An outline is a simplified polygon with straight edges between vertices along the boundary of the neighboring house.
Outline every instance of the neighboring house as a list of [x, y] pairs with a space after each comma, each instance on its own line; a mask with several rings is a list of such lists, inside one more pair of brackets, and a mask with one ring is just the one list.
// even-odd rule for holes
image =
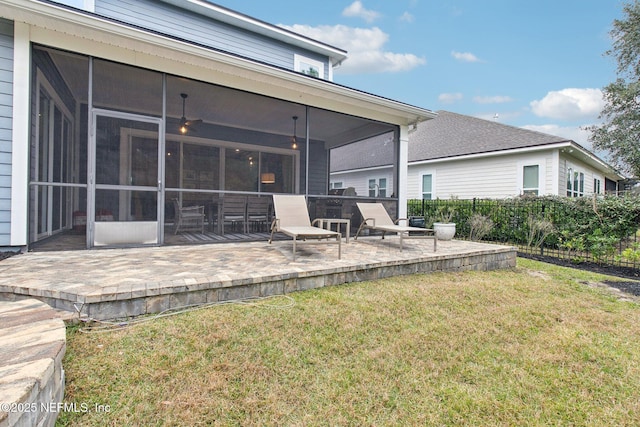
[[[407, 197], [411, 199], [428, 199], [457, 197], [461, 199], [482, 198], [504, 198], [528, 194], [578, 197], [617, 191], [619, 182], [625, 179], [603, 160], [573, 141], [555, 136], [445, 111], [439, 111], [436, 119], [420, 123], [409, 134]], [[370, 141], [374, 149], [362, 144], [355, 144], [333, 150], [331, 158], [331, 185], [337, 184], [366, 191], [369, 181], [392, 175], [394, 152], [392, 147], [387, 147], [382, 139], [374, 138]]]
[[209, 221], [215, 221], [225, 195], [233, 193], [254, 197], [280, 193], [300, 193], [312, 198], [326, 197], [329, 191], [329, 149], [390, 133], [396, 159], [394, 182], [386, 182], [385, 192], [398, 194], [400, 213], [405, 208], [406, 168], [398, 165], [407, 158], [409, 125], [436, 117], [433, 112], [332, 83], [333, 69], [347, 58], [347, 52], [203, 0], [85, 0], [81, 9], [50, 0], [0, 0], [0, 247], [28, 248], [30, 244], [73, 231], [83, 237], [87, 247], [153, 245], [164, 244], [167, 225], [173, 222], [173, 203], [206, 205]]

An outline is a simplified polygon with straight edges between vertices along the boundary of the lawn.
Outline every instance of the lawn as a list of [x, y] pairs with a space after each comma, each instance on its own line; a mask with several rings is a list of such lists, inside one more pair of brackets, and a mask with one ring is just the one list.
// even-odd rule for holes
[[409, 425], [638, 425], [640, 415], [640, 305], [616, 298], [604, 289], [588, 285], [606, 277], [519, 258], [517, 269], [506, 271], [450, 273], [407, 276], [301, 292], [248, 304], [224, 304], [105, 332], [88, 333], [70, 326], [64, 367], [66, 374], [65, 402], [88, 405], [88, 412], [62, 412], [58, 425]]

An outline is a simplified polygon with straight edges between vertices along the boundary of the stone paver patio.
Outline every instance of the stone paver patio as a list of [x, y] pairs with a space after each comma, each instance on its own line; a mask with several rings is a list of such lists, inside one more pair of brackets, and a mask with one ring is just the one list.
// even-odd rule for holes
[[314, 243], [299, 243], [296, 261], [292, 261], [292, 242], [288, 240], [272, 242], [254, 242], [137, 248], [44, 252], [32, 252], [15, 256], [0, 262], [0, 300], [38, 299], [57, 309], [65, 310], [78, 316], [99, 319], [113, 319], [160, 312], [181, 306], [266, 296], [338, 284], [419, 272], [477, 270], [488, 270], [515, 266], [516, 250], [512, 247], [455, 240], [438, 242], [438, 250], [434, 253], [432, 240], [413, 240], [406, 242], [401, 253], [397, 236], [388, 236], [383, 240], [378, 237], [363, 237], [342, 246], [342, 259], [337, 260], [337, 246]]

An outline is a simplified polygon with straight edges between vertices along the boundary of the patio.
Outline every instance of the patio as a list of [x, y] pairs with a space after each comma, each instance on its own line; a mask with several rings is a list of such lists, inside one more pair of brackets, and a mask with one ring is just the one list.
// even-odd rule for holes
[[488, 270], [515, 267], [516, 249], [512, 247], [457, 240], [438, 242], [438, 251], [434, 253], [432, 240], [410, 240], [400, 253], [398, 236], [388, 236], [382, 241], [379, 236], [365, 236], [342, 246], [342, 260], [337, 260], [337, 248], [333, 245], [306, 243], [299, 244], [296, 262], [292, 261], [292, 240], [277, 240], [270, 245], [266, 241], [118, 249], [70, 250], [31, 252], [12, 257], [0, 262], [0, 299], [12, 301], [27, 298], [36, 298], [57, 309], [69, 312], [69, 316], [105, 320], [157, 313], [185, 306], [260, 297], [399, 275], [443, 271]]

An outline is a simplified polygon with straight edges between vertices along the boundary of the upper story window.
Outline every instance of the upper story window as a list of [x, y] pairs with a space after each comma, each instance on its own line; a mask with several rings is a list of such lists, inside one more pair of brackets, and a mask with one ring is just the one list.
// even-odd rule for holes
[[339, 189], [343, 188], [343, 182], [339, 181], [337, 182], [331, 182], [330, 185], [330, 189]]
[[324, 65], [322, 62], [305, 57], [301, 55], [295, 54], [294, 57], [294, 70], [298, 72], [323, 79], [324, 79]]
[[567, 173], [567, 197], [580, 197], [584, 196], [584, 173], [576, 171], [572, 168], [568, 168]]

